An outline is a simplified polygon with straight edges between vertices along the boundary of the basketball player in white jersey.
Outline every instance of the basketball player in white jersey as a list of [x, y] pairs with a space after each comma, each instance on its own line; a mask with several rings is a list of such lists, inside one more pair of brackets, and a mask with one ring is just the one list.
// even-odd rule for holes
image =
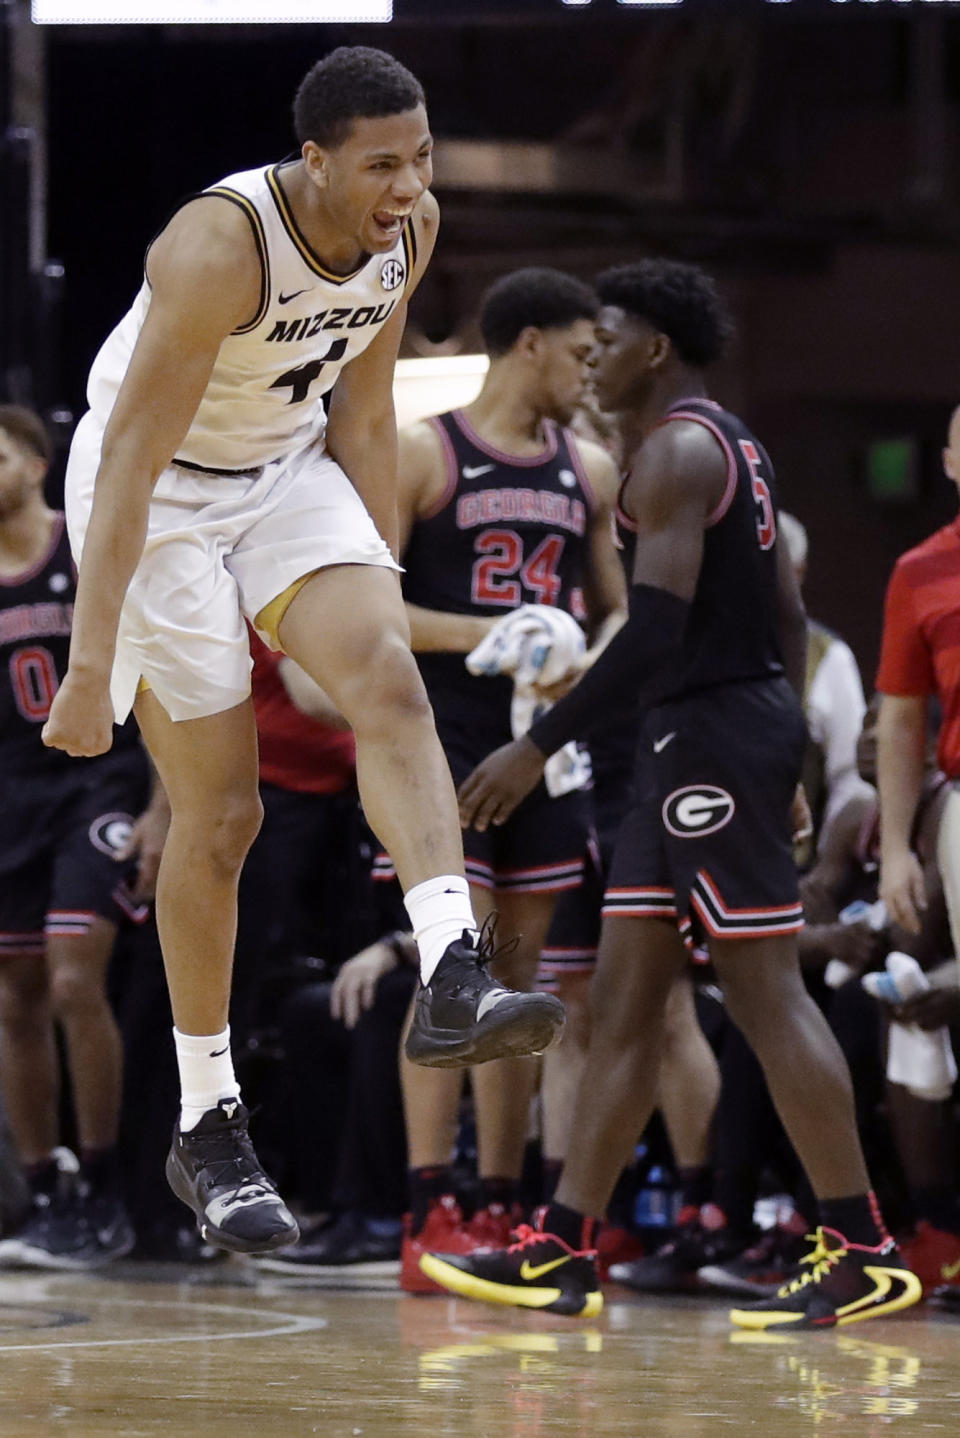
[[341, 47], [311, 68], [293, 106], [300, 158], [230, 177], [181, 206], [148, 250], [144, 287], [95, 360], [67, 472], [67, 520], [80, 566], [70, 665], [44, 731], [45, 742], [80, 756], [108, 749], [113, 718], [133, 709], [170, 800], [172, 819], [157, 886], [157, 914], [173, 1009], [182, 1101], [166, 1175], [209, 1241], [240, 1252], [264, 1251], [294, 1241], [298, 1228], [253, 1154], [230, 1054], [228, 1014], [238, 872], [261, 819], [245, 618], [317, 680], [355, 729], [360, 787], [368, 819], [395, 862], [421, 955], [421, 989], [415, 1021], [421, 1062], [446, 1066], [546, 1048], [562, 1026], [563, 1007], [548, 995], [516, 994], [491, 981], [482, 965], [466, 882], [454, 792], [410, 644], [396, 571], [396, 436], [391, 384], [409, 296], [434, 248], [438, 210], [430, 194], [431, 140], [421, 87], [404, 67], [380, 50]]

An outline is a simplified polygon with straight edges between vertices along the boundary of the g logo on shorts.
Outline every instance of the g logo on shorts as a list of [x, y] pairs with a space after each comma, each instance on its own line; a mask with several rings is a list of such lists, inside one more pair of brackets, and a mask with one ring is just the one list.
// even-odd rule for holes
[[115, 858], [128, 838], [132, 827], [132, 820], [130, 814], [116, 812], [102, 815], [95, 819], [89, 828], [88, 835], [91, 843], [95, 848], [111, 857]]
[[692, 838], [711, 834], [725, 826], [733, 816], [736, 806], [733, 797], [721, 788], [706, 784], [685, 786], [672, 792], [665, 800], [662, 807], [662, 820], [668, 832], [679, 838]]
[[403, 281], [405, 277], [405, 268], [399, 260], [392, 258], [387, 258], [383, 263], [381, 268], [380, 277], [382, 288], [388, 292], [397, 288]]

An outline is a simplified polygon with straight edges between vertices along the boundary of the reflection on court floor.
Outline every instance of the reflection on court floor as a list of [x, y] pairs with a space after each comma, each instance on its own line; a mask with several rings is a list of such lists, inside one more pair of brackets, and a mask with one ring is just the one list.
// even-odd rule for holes
[[0, 1282], [0, 1438], [69, 1434], [71, 1438], [135, 1438], [202, 1433], [208, 1438], [296, 1438], [313, 1433], [333, 1438], [589, 1438], [704, 1438], [751, 1431], [783, 1438], [819, 1438], [834, 1431], [850, 1438], [910, 1438], [955, 1430], [960, 1397], [960, 1320], [924, 1309], [857, 1331], [770, 1336], [730, 1330], [724, 1304], [685, 1299], [643, 1300], [612, 1290], [603, 1318], [586, 1323], [518, 1310], [494, 1309], [451, 1298], [412, 1298], [393, 1291], [357, 1292], [264, 1278], [240, 1261], [201, 1275], [126, 1264], [106, 1276], [3, 1275]]

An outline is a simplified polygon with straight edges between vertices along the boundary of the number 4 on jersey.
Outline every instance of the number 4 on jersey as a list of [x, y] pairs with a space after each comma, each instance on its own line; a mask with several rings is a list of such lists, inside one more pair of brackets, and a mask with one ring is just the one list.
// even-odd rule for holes
[[303, 402], [308, 396], [310, 387], [320, 374], [327, 363], [340, 361], [347, 348], [347, 340], [342, 338], [334, 341], [322, 359], [316, 359], [296, 368], [290, 369], [280, 376], [270, 385], [271, 389], [292, 388], [292, 395], [287, 403], [292, 404]]

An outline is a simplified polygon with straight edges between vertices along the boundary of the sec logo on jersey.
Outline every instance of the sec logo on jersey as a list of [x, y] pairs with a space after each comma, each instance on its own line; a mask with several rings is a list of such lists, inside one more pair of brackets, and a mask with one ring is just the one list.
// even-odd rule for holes
[[665, 800], [662, 807], [662, 820], [668, 832], [679, 838], [694, 838], [714, 833], [725, 826], [732, 818], [736, 807], [733, 797], [721, 788], [706, 784], [685, 786], [672, 792]]
[[405, 267], [398, 259], [388, 258], [383, 263], [381, 268], [380, 277], [382, 288], [386, 291], [392, 291], [402, 284], [405, 277]]

